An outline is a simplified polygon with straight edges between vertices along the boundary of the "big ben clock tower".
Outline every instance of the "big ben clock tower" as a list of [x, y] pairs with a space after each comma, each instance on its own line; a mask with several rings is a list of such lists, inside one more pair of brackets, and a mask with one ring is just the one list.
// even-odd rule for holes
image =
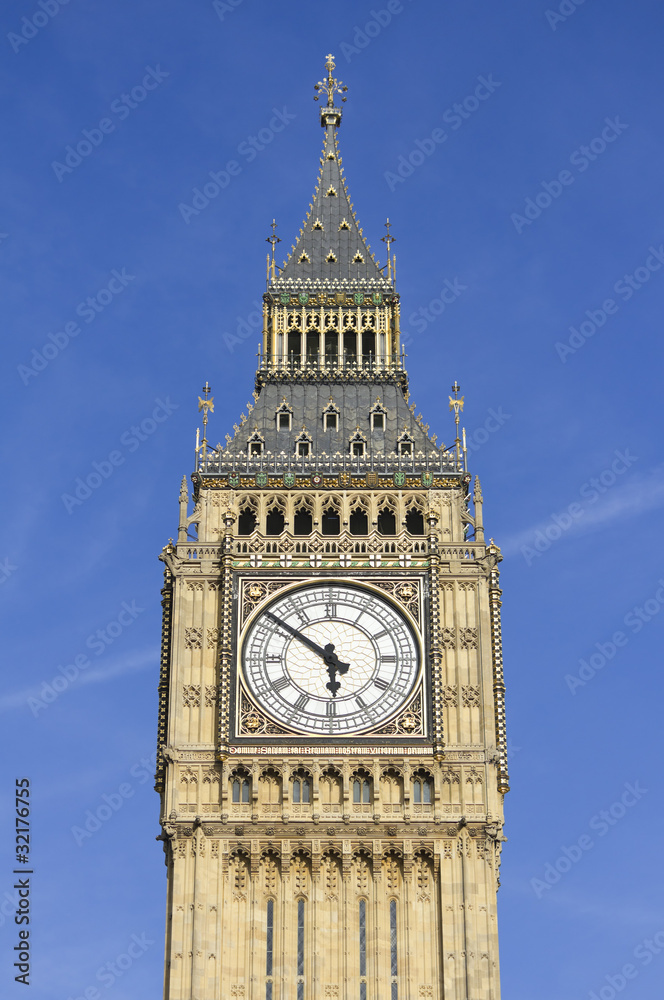
[[315, 194], [289, 257], [277, 267], [274, 228], [263, 308], [263, 340], [253, 397], [222, 447], [206, 440], [213, 403], [207, 383], [199, 402], [203, 417], [190, 498], [186, 477], [181, 485], [178, 541], [165, 546], [157, 776], [168, 877], [165, 986], [166, 1000], [496, 1000], [500, 996], [496, 912], [504, 794], [508, 790], [500, 624], [499, 549], [484, 539], [480, 482], [471, 483], [459, 434], [460, 387], [451, 387], [457, 439], [450, 449], [438, 444], [410, 401], [400, 343], [399, 306], [389, 223], [386, 266], [380, 268], [364, 238], [347, 191], [338, 143], [341, 86], [329, 55], [325, 81], [316, 85], [324, 142]]

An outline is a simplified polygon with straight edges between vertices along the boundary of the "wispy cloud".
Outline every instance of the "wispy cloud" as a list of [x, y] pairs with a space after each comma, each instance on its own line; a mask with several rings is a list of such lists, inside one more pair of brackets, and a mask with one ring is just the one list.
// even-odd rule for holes
[[[125, 674], [136, 672], [157, 664], [159, 652], [157, 647], [153, 646], [107, 662], [105, 666], [86, 670], [80, 673], [76, 680], [69, 683], [67, 687], [77, 687], [83, 685], [109, 682]], [[40, 698], [41, 685], [23, 689], [0, 697], [0, 713], [26, 707], [29, 698]], [[47, 683], [51, 683], [53, 678], [49, 678]], [[57, 673], [58, 677], [64, 676]]]
[[[571, 525], [563, 531], [566, 537], [575, 537], [597, 530], [601, 530], [621, 520], [626, 520], [664, 505], [664, 465], [658, 465], [645, 474], [633, 474], [629, 481], [611, 488], [606, 493], [599, 495], [595, 501], [582, 500], [582, 512], [571, 520]], [[501, 546], [502, 554], [511, 555], [520, 552], [523, 546], [532, 545], [536, 534], [545, 532], [552, 522], [551, 516], [507, 538]], [[564, 516], [567, 508], [558, 514]], [[573, 498], [571, 504], [577, 502], [577, 498]]]

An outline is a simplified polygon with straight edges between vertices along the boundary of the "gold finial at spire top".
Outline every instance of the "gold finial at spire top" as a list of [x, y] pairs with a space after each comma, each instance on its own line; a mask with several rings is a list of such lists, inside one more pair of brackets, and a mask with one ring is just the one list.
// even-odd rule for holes
[[[317, 82], [314, 86], [316, 93], [314, 97], [316, 102], [323, 93], [327, 94], [326, 106], [320, 109], [321, 126], [326, 127], [331, 125], [336, 127], [340, 126], [342, 113], [340, 108], [335, 108], [334, 97], [335, 93], [344, 94], [348, 88], [339, 80], [332, 75], [335, 68], [334, 57], [329, 53], [325, 66], [328, 72], [327, 80]], [[345, 102], [347, 98], [342, 95], [341, 101]]]
[[[327, 107], [334, 108], [334, 93], [345, 93], [348, 88], [340, 81], [333, 77], [333, 72], [335, 68], [334, 58], [332, 54], [328, 54], [325, 67], [328, 71], [327, 80], [315, 84], [314, 88], [317, 92], [313, 99], [317, 101], [320, 95], [318, 92], [323, 91], [327, 92]], [[345, 95], [341, 101], [346, 102]]]
[[455, 416], [456, 433], [455, 444], [457, 467], [458, 468], [460, 460], [461, 442], [459, 435], [460, 411], [462, 411], [464, 406], [464, 397], [459, 398], [458, 394], [460, 390], [460, 386], [456, 379], [451, 388], [454, 393], [454, 397], [449, 396], [449, 411], [454, 410]]

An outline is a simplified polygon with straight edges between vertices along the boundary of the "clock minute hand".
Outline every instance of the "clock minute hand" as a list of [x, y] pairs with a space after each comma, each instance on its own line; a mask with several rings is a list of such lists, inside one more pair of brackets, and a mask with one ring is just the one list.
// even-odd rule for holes
[[327, 665], [327, 672], [330, 679], [326, 686], [335, 698], [340, 686], [340, 682], [336, 680], [336, 674], [346, 674], [351, 664], [341, 662], [334, 650], [334, 644], [329, 643], [323, 648], [314, 642], [301, 632], [281, 620], [271, 613], [266, 611], [266, 617], [301, 641], [320, 656]]
[[301, 641], [325, 660], [327, 655], [326, 651], [301, 632], [286, 623], [269, 612], [266, 612], [266, 617]]

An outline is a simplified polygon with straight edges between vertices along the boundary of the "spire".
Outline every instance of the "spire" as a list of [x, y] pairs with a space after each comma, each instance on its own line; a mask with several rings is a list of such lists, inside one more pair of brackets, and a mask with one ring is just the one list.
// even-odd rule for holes
[[335, 94], [344, 94], [348, 88], [332, 75], [336, 65], [332, 55], [328, 55], [326, 64], [327, 78], [315, 84], [315, 100], [326, 99], [325, 105], [320, 108], [320, 118], [325, 134], [317, 185], [298, 238], [282, 268], [272, 275], [270, 284], [274, 290], [283, 291], [294, 289], [311, 290], [318, 288], [387, 291], [392, 289], [392, 283], [377, 263], [359, 225], [347, 188], [338, 145], [337, 130], [341, 123], [342, 109], [334, 104]]

